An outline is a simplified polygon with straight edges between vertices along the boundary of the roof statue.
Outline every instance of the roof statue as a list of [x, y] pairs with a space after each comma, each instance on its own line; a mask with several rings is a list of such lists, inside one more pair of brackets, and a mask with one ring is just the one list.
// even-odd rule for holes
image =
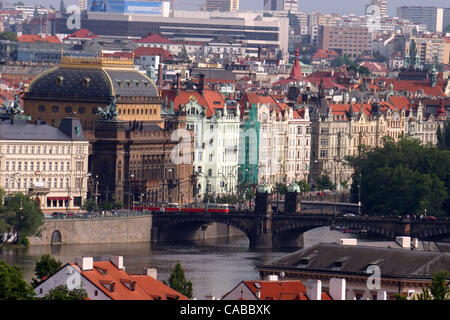
[[272, 191], [270, 187], [266, 184], [261, 184], [263, 185], [258, 186], [257, 191], [259, 193], [272, 193]]
[[21, 115], [23, 113], [23, 109], [20, 102], [20, 97], [23, 92], [19, 92], [21, 93], [15, 93], [14, 96], [14, 101], [5, 101], [3, 105], [3, 106], [5, 110], [8, 115], [17, 116]]
[[116, 95], [112, 100], [110, 104], [103, 109], [100, 106], [98, 109], [98, 114], [101, 116], [102, 120], [110, 121], [111, 120], [117, 120], [119, 114], [118, 113], [116, 106], [119, 95]]
[[22, 119], [31, 120], [31, 117], [22, 115], [24, 111], [20, 101], [20, 96], [21, 96], [23, 92], [19, 92], [21, 93], [15, 93], [14, 96], [14, 101], [10, 101], [6, 100], [3, 104], [3, 108], [5, 109], [6, 115], [17, 119]]
[[301, 192], [300, 188], [298, 184], [294, 182], [292, 182], [288, 187], [288, 192], [292, 193], [296, 192], [294, 193], [299, 193]]

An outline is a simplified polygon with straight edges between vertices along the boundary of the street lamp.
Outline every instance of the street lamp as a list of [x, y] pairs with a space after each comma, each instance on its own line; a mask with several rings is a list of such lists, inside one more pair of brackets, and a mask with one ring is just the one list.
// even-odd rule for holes
[[[129, 200], [128, 206], [128, 210], [132, 209], [131, 208], [131, 194], [132, 196], [131, 191], [131, 184], [132, 178], [133, 180], [135, 176], [132, 172], [130, 175], [129, 184], [129, 193], [128, 202]], [[133, 196], [134, 198], [134, 195]]]

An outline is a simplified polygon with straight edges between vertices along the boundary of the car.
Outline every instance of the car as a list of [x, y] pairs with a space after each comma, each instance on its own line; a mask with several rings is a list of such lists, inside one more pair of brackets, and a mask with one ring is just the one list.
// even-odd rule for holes
[[345, 217], [355, 217], [356, 215], [351, 213], [347, 213], [347, 214], [342, 215]]
[[65, 213], [63, 212], [53, 212], [52, 215], [54, 217], [61, 217], [65, 215]]
[[437, 220], [437, 218], [433, 216], [427, 216], [426, 218], [430, 220]]

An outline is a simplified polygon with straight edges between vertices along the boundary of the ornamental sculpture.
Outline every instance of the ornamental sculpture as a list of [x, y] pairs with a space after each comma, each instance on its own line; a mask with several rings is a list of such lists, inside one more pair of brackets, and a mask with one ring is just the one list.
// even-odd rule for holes
[[16, 93], [14, 96], [14, 101], [5, 101], [3, 105], [4, 108], [7, 114], [13, 116], [19, 116], [23, 113], [23, 109], [20, 102], [20, 97], [23, 92], [19, 92], [21, 93]]
[[111, 103], [104, 108], [99, 107], [98, 109], [98, 113], [101, 117], [102, 120], [107, 120], [105, 121], [113, 120], [117, 120], [119, 114], [116, 106], [119, 95], [116, 95], [111, 102]]

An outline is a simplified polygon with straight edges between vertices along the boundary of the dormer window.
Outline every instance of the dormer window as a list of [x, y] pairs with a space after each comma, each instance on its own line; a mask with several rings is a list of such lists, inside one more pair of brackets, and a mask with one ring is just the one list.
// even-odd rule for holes
[[105, 276], [106, 274], [107, 276], [107, 269], [102, 268], [95, 266], [93, 267], [101, 274]]
[[63, 76], [58, 76], [56, 80], [56, 85], [62, 87], [64, 78]]
[[120, 282], [127, 288], [131, 291], [135, 291], [135, 286], [136, 282], [134, 280], [124, 279], [120, 279]]
[[116, 83], [117, 83], [120, 88], [122, 84], [122, 81], [118, 79], [117, 78]]
[[342, 269], [344, 265], [349, 259], [349, 257], [343, 257], [334, 261], [331, 267], [331, 269]]
[[91, 80], [89, 79], [91, 78], [84, 78], [82, 81], [82, 85], [84, 88], [88, 88]]
[[100, 284], [108, 290], [108, 291], [113, 292], [115, 291], [115, 283], [114, 281], [106, 280], [100, 280]]

